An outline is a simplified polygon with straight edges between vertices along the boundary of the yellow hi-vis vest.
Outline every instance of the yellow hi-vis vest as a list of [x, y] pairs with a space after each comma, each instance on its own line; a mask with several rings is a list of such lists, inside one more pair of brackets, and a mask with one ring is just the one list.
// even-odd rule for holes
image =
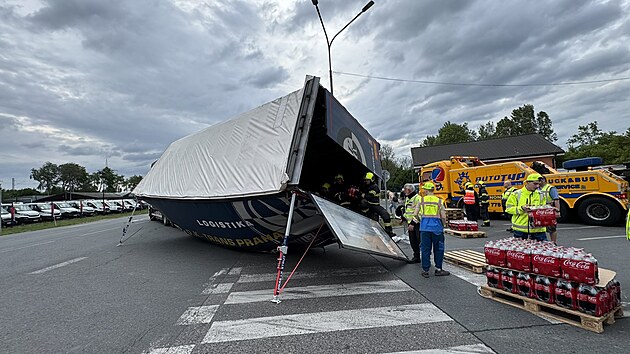
[[403, 215], [403, 216], [407, 222], [411, 222], [414, 218], [415, 214], [415, 210], [420, 198], [418, 194], [414, 194], [414, 196], [410, 198], [406, 198], [405, 205], [405, 211]]
[[512, 215], [511, 222], [512, 220], [512, 228], [517, 231], [528, 233], [546, 232], [546, 227], [541, 227], [535, 228], [530, 226], [528, 213], [521, 209], [522, 206], [542, 206], [546, 205], [546, 200], [544, 192], [543, 192], [538, 189], [532, 192], [530, 192], [524, 187], [517, 190], [510, 195], [506, 203], [506, 212]]
[[422, 218], [435, 218], [440, 219], [440, 206], [442, 202], [441, 199], [434, 195], [425, 196], [420, 198], [419, 205], [419, 211], [418, 216]]
[[544, 186], [539, 189], [544, 193], [545, 199], [547, 204], [553, 204], [553, 200], [550, 195], [550, 190], [552, 187], [552, 185], [548, 183]]
[[502, 196], [502, 200], [507, 200], [509, 197], [516, 189], [515, 187], [511, 186], [503, 192]]

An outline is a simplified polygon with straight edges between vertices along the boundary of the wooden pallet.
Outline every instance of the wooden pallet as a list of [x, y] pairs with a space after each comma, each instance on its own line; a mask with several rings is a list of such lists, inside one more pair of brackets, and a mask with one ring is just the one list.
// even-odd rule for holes
[[448, 229], [444, 229], [444, 233], [452, 235], [461, 238], [483, 238], [487, 237], [486, 232], [482, 231], [463, 231]]
[[600, 317], [597, 317], [577, 311], [561, 307], [554, 304], [550, 304], [537, 300], [490, 287], [486, 285], [482, 285], [480, 291], [480, 295], [487, 298], [522, 309], [537, 315], [549, 318], [594, 332], [601, 333], [604, 331], [604, 324], [614, 324], [616, 318], [623, 317], [623, 309], [620, 305], [608, 313]]
[[487, 265], [484, 254], [480, 252], [469, 250], [460, 250], [456, 251], [449, 251], [445, 252], [444, 256], [444, 260], [448, 262], [469, 270], [475, 273], [481, 274], [485, 272]]

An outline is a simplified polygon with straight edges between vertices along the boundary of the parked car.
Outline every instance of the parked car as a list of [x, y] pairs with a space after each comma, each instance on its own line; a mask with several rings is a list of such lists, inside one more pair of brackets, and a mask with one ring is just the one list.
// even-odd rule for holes
[[2, 227], [5, 227], [17, 225], [23, 223], [25, 223], [24, 219], [28, 217], [26, 217], [18, 214], [15, 214], [13, 218], [11, 214], [5, 207], [0, 207], [0, 215], [1, 219]]
[[88, 205], [82, 201], [68, 201], [67, 204], [78, 210], [82, 216], [92, 216], [96, 214], [96, 209]]
[[102, 214], [106, 214], [110, 212], [110, 209], [108, 205], [101, 200], [84, 200], [83, 202], [89, 206], [95, 209], [97, 213]]
[[71, 206], [66, 202], [50, 202], [55, 205], [53, 206], [60, 211], [63, 218], [71, 218], [80, 217], [81, 215], [79, 209], [77, 209]]
[[[23, 223], [27, 223], [38, 222], [41, 220], [40, 214], [38, 212], [34, 211], [25, 204], [19, 203], [14, 203], [13, 206], [16, 215], [19, 215], [18, 219]], [[10, 213], [11, 204], [2, 204], [2, 207]]]
[[53, 211], [51, 205], [48, 203], [32, 203], [26, 205], [33, 210], [39, 212], [40, 216], [42, 220], [53, 220], [53, 215], [55, 219], [60, 219], [62, 215], [60, 210], [56, 209]]
[[131, 211], [135, 209], [141, 209], [139, 205], [134, 200], [130, 199], [125, 199], [123, 200], [122, 200], [127, 210]]
[[123, 208], [118, 204], [115, 202], [111, 200], [105, 200], [105, 205], [106, 203], [112, 213], [120, 213], [124, 212], [124, 208]]

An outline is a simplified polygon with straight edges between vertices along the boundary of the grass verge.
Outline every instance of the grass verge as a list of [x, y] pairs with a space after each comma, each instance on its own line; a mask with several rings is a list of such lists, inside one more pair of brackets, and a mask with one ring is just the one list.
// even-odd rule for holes
[[[10, 227], [2, 227], [0, 236], [2, 236], [19, 233], [46, 229], [58, 227], [89, 223], [94, 221], [112, 219], [123, 217], [127, 217], [131, 215], [131, 211], [126, 213], [102, 215], [97, 215], [89, 217], [85, 217], [69, 219], [58, 220], [56, 224], [52, 221], [41, 221], [36, 223], [19, 225]], [[134, 216], [141, 215], [145, 215], [148, 213], [148, 209], [144, 209], [135, 212]]]

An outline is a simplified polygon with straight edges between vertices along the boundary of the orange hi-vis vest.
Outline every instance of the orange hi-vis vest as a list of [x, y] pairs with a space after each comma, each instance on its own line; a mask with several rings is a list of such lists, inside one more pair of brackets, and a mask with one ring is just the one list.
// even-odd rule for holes
[[464, 199], [464, 204], [469, 205], [475, 204], [475, 201], [474, 190], [468, 190], [468, 188], [465, 192]]

